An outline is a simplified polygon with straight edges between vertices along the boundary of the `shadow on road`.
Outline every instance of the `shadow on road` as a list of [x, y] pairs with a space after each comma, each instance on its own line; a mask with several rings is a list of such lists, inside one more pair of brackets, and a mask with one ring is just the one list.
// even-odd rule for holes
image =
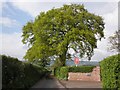
[[[39, 81], [33, 86], [32, 86], [30, 90], [35, 89], [33, 88], [64, 88], [64, 86], [60, 84], [58, 80], [52, 76], [44, 78]], [[63, 90], [64, 89], [62, 89], [62, 90]]]

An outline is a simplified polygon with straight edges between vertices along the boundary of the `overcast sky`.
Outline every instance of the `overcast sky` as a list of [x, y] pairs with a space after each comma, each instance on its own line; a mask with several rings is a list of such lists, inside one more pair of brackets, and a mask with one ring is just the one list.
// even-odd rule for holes
[[[98, 41], [98, 47], [99, 48], [95, 49], [95, 53], [91, 60], [95, 60], [100, 61], [107, 57], [107, 56], [115, 54], [115, 52], [111, 52], [107, 50], [108, 44], [108, 38], [111, 34], [112, 36], [114, 32], [118, 30], [118, 4], [117, 0], [115, 1], [117, 2], [80, 2], [76, 0], [71, 0], [68, 2], [60, 2], [62, 1], [56, 2], [36, 2], [30, 2], [30, 0], [22, 0], [12, 1], [5, 0], [4, 2], [0, 2], [0, 9], [1, 7], [0, 14], [0, 35], [0, 45], [2, 45], [0, 49], [0, 54], [10, 55], [11, 56], [19, 58], [21, 61], [27, 50], [27, 46], [22, 44], [21, 40], [22, 30], [23, 25], [25, 25], [27, 21], [34, 20], [34, 18], [42, 11], [46, 11], [52, 9], [53, 7], [58, 8], [62, 6], [64, 5], [62, 4], [68, 4], [73, 3], [84, 4], [85, 7], [89, 12], [94, 13], [103, 17], [104, 18], [105, 26], [104, 32], [105, 34], [105, 39], [103, 39], [100, 41]], [[99, 1], [101, 0], [97, 0]]]

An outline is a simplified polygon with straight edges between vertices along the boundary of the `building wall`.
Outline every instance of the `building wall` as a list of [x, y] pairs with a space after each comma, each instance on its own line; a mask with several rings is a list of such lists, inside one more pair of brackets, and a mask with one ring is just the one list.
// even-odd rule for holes
[[96, 67], [92, 69], [94, 70], [90, 73], [77, 73], [69, 72], [68, 75], [68, 80], [75, 80], [88, 81], [100, 81], [100, 68], [101, 67], [97, 66]]

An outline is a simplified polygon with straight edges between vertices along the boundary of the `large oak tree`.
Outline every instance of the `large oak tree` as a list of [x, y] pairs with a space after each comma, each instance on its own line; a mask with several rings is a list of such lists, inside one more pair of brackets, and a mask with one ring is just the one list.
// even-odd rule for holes
[[72, 5], [64, 5], [63, 7], [59, 8], [54, 8], [46, 12], [41, 12], [40, 15], [37, 16], [34, 21], [31, 21], [26, 24], [23, 28], [23, 33], [22, 35], [23, 39], [22, 41], [23, 43], [28, 45], [29, 47], [26, 54], [24, 58], [30, 61], [38, 60], [39, 61], [45, 64], [45, 62], [51, 58], [52, 57], [56, 58], [58, 61], [60, 66], [64, 66], [65, 64], [66, 58], [71, 55], [68, 53], [68, 49], [71, 48], [75, 50], [77, 52], [79, 52], [81, 57], [86, 56], [87, 56], [89, 60], [92, 56], [94, 52], [94, 48], [97, 48], [97, 40], [102, 40], [100, 39], [104, 37], [104, 31], [103, 33], [104, 27], [104, 23], [102, 17], [89, 12], [84, 7], [84, 5], [74, 4], [70, 4]]

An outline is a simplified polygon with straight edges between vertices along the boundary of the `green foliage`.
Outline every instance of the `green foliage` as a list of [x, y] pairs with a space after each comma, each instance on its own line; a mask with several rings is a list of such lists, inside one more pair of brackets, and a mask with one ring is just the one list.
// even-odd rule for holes
[[63, 80], [67, 80], [68, 76], [68, 67], [58, 67], [54, 69], [54, 75], [59, 79]]
[[[67, 52], [69, 48], [73, 48], [76, 51], [80, 53], [80, 57], [82, 57], [85, 55], [90, 59], [92, 56], [94, 52], [94, 48], [98, 47], [97, 46], [97, 40], [102, 40], [100, 39], [104, 37], [104, 31], [103, 33], [104, 27], [104, 23], [102, 17], [99, 16], [89, 12], [85, 9], [83, 5], [77, 4], [73, 4], [69, 5], [64, 5], [63, 7], [55, 9], [55, 8], [50, 10], [46, 12], [41, 12], [40, 15], [37, 16], [34, 21], [30, 22], [29, 22], [23, 27], [23, 31], [22, 38], [23, 36], [22, 42], [31, 46], [28, 50], [24, 58], [30, 61], [38, 60], [42, 62], [43, 64], [43, 60], [47, 63], [49, 58], [50, 60], [50, 57], [56, 56], [60, 62], [61, 66], [65, 66], [65, 64], [66, 58], [70, 57], [70, 54]], [[96, 39], [96, 36], [98, 36], [98, 39]]]
[[60, 79], [65, 80], [69, 79], [68, 78], [68, 67], [61, 67], [60, 70]]
[[101, 72], [102, 84], [104, 89], [110, 88], [114, 88], [118, 89], [119, 88], [120, 90], [120, 54], [112, 56], [106, 58], [102, 61], [100, 62]]
[[62, 67], [58, 67], [54, 69], [54, 76], [56, 76], [59, 80], [60, 76], [60, 68]]
[[95, 66], [79, 66], [75, 67], [77, 66], [71, 66], [73, 67], [69, 67], [69, 72], [80, 72], [85, 73], [92, 72], [92, 71]]
[[68, 78], [68, 72], [78, 72], [85, 73], [92, 72], [92, 71], [95, 66], [77, 66], [79, 67], [74, 66], [70, 67], [65, 66], [63, 67], [58, 67], [54, 69], [54, 75], [59, 79], [63, 80], [67, 80]]
[[33, 65], [29, 63], [25, 63], [20, 61], [16, 58], [8, 57], [4, 55], [2, 55], [2, 87], [5, 88], [28, 88], [32, 86], [34, 84], [40, 79], [47, 73], [47, 70], [42, 67], [40, 67]]

